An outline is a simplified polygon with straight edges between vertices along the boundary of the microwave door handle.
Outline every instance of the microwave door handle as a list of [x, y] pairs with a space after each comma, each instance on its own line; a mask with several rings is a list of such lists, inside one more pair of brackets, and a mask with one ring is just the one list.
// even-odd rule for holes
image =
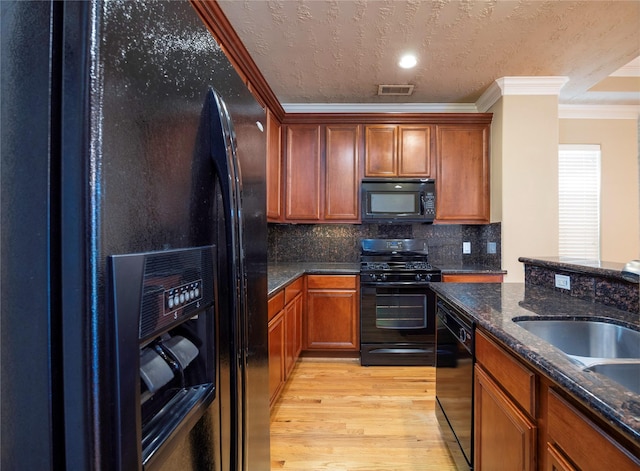
[[424, 216], [426, 212], [426, 197], [424, 193], [423, 192], [420, 196], [420, 215]]

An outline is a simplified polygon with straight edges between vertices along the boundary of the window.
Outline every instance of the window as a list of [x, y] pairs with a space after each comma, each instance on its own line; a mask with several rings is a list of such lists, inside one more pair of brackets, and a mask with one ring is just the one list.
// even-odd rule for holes
[[559, 150], [559, 256], [593, 260], [599, 260], [600, 256], [600, 164], [601, 154], [599, 145], [560, 145]]

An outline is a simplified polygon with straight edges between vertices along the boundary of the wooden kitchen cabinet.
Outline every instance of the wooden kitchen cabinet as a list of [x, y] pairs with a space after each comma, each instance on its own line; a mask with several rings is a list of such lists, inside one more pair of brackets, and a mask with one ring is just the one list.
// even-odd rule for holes
[[436, 193], [437, 197], [436, 214], [436, 222], [475, 224], [485, 224], [490, 222], [490, 201], [489, 142], [490, 128], [488, 124], [449, 124], [447, 125], [436, 125]]
[[432, 126], [428, 125], [367, 125], [365, 129], [365, 177], [373, 177], [390, 178], [394, 177], [407, 178], [426, 178], [433, 177], [431, 151], [431, 139]]
[[536, 385], [535, 374], [523, 366], [500, 347], [483, 335], [480, 331], [476, 331], [476, 364], [474, 372], [474, 451], [475, 469], [489, 471], [500, 469], [535, 470], [536, 462], [537, 429], [535, 421], [536, 411], [535, 391]]
[[475, 422], [474, 453], [475, 467], [478, 471], [507, 470], [516, 470], [531, 471], [535, 470], [536, 456], [536, 426], [511, 400], [503, 391], [480, 367], [476, 366], [475, 371], [475, 406], [474, 418]]
[[632, 456], [627, 452], [608, 434], [578, 410], [553, 389], [548, 390], [547, 408], [547, 470], [568, 470], [597, 471], [605, 469], [610, 469], [618, 471], [637, 471], [640, 467], [640, 460]]
[[360, 218], [359, 203], [360, 171], [360, 154], [361, 126], [348, 124], [320, 125], [295, 125], [286, 126], [286, 153], [285, 220], [295, 222], [359, 222]]
[[271, 111], [267, 108], [266, 118], [267, 128], [266, 151], [267, 162], [266, 167], [267, 203], [267, 215], [268, 221], [273, 222], [281, 221], [283, 217], [282, 208], [282, 188], [283, 184], [282, 175], [282, 166], [281, 127], [280, 123]]
[[302, 347], [302, 326], [303, 304], [303, 278], [301, 277], [285, 288], [285, 342], [284, 370], [285, 374], [285, 381], [289, 376], [300, 354]]
[[321, 156], [321, 125], [290, 125], [286, 127], [286, 154], [285, 217], [288, 220], [306, 221], [311, 222], [320, 220], [321, 212], [321, 179], [322, 175]]
[[359, 351], [359, 301], [358, 280], [356, 275], [307, 275], [307, 295], [306, 318], [304, 333], [304, 350]]
[[604, 421], [560, 389], [557, 384], [539, 372], [533, 370], [483, 331], [476, 329], [475, 344], [476, 360], [474, 386], [474, 448], [475, 470], [510, 469], [538, 469], [542, 471], [593, 471], [613, 468], [617, 471], [635, 471], [640, 469], [640, 447], [621, 436]]
[[304, 278], [300, 277], [268, 300], [268, 348], [270, 405], [274, 404], [299, 357], [302, 347], [302, 325], [304, 290]]
[[442, 282], [470, 283], [499, 283], [503, 282], [503, 274], [487, 274], [476, 273], [472, 274], [442, 274]]
[[325, 191], [323, 220], [349, 220], [356, 221], [360, 219], [359, 191], [360, 185], [360, 146], [361, 126], [355, 125], [327, 125], [325, 129]]
[[285, 337], [284, 314], [284, 310], [279, 310], [272, 320], [270, 320], [268, 326], [268, 352], [269, 374], [269, 384], [270, 404], [273, 404], [277, 398], [285, 382], [284, 359], [284, 341]]

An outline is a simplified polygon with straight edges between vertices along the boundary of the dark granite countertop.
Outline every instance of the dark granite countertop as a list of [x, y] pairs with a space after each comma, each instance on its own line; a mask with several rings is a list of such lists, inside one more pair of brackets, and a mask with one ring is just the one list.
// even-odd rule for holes
[[519, 283], [504, 283], [500, 284], [432, 283], [433, 289], [453, 305], [470, 314], [476, 321], [478, 325], [499, 339], [517, 355], [553, 380], [585, 405], [596, 412], [613, 426], [636, 442], [640, 442], [640, 396], [601, 375], [583, 371], [582, 366], [548, 343], [517, 325], [512, 319], [518, 317], [559, 317], [612, 319], [615, 323], [636, 328], [640, 327], [640, 315], [574, 298], [547, 288]]
[[294, 262], [296, 263], [269, 264], [267, 273], [268, 279], [268, 296], [272, 295], [303, 274], [358, 274], [360, 269], [359, 263], [331, 263], [309, 262]]
[[[351, 263], [347, 262], [343, 263], [337, 262], [324, 263], [320, 262], [287, 262], [289, 263], [268, 264], [268, 296], [272, 295], [303, 274], [359, 274], [360, 264], [357, 262]], [[474, 274], [478, 273], [487, 274], [506, 274], [506, 270], [491, 268], [481, 264], [475, 265], [453, 265], [436, 266], [444, 273], [449, 274]]]
[[625, 265], [624, 263], [602, 261], [598, 260], [591, 260], [566, 257], [541, 257], [537, 258], [521, 257], [518, 260], [522, 263], [541, 267], [580, 273], [624, 280], [622, 276], [622, 271]]

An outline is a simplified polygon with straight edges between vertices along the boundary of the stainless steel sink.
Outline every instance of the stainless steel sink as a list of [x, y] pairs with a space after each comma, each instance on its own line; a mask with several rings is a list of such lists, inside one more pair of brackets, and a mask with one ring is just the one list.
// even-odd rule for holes
[[518, 325], [556, 347], [565, 353], [588, 365], [596, 362], [600, 359], [621, 359], [636, 358], [640, 360], [640, 332], [623, 326], [600, 321], [562, 319], [564, 320], [530, 319], [521, 320], [513, 319]]
[[638, 362], [620, 363], [602, 363], [594, 364], [585, 369], [584, 371], [597, 373], [605, 376], [637, 394], [640, 394], [640, 359]]
[[640, 331], [614, 324], [600, 321], [590, 320], [556, 319], [522, 319], [514, 318], [514, 322], [521, 327], [559, 349], [580, 364], [583, 371], [602, 375], [636, 393], [640, 395]]

